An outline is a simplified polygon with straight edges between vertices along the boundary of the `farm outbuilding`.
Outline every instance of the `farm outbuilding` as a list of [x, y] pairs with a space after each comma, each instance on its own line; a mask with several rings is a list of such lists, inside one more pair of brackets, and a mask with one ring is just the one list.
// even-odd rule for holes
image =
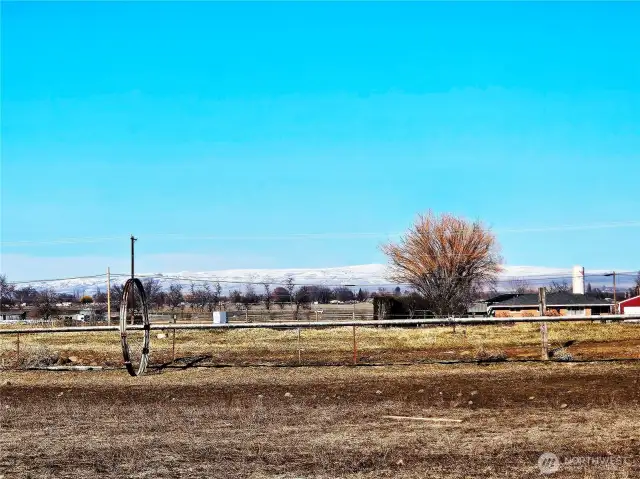
[[[567, 292], [559, 292], [555, 293], [547, 293], [546, 298], [547, 308], [555, 310], [562, 315], [594, 315], [607, 314], [611, 313], [612, 305], [608, 301], [584, 294], [575, 294]], [[530, 314], [538, 315], [539, 302], [537, 294], [513, 294], [509, 293], [490, 298], [487, 302], [487, 312], [488, 316], [495, 316], [500, 311], [511, 316], [520, 316]]]
[[420, 317], [434, 317], [433, 312], [429, 310], [427, 302], [423, 299], [416, 295], [400, 297], [382, 295], [373, 298], [373, 320], [379, 320]]
[[640, 314], [640, 295], [639, 295], [619, 302], [619, 310], [620, 314], [629, 314], [627, 315], [636, 314]]

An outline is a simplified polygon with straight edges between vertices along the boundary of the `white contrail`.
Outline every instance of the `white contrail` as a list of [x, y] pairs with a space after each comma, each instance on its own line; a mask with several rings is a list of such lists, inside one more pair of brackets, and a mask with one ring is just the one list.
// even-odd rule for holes
[[[276, 235], [187, 235], [176, 233], [164, 233], [143, 235], [147, 238], [160, 238], [172, 240], [197, 240], [240, 241], [278, 241], [304, 239], [345, 239], [388, 238], [400, 236], [404, 233], [356, 232], [335, 232], [333, 233], [291, 233]], [[496, 233], [525, 233], [611, 229], [634, 227], [640, 227], [640, 220], [622, 222], [597, 223], [578, 225], [564, 225], [539, 227], [505, 228], [495, 229]], [[28, 240], [6, 241], [0, 242], [4, 246], [40, 245], [98, 243], [128, 240], [128, 234], [120, 236], [98, 237], [81, 237], [46, 240]]]
[[629, 221], [625, 222], [595, 223], [594, 224], [578, 225], [565, 225], [541, 227], [509, 228], [511, 229], [496, 229], [496, 232], [501, 233], [515, 233], [538, 232], [567, 231], [604, 229], [609, 229], [640, 226], [640, 221]]

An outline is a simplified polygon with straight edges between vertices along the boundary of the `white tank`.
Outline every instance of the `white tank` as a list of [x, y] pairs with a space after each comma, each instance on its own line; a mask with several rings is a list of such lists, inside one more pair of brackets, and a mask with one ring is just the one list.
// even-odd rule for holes
[[572, 273], [572, 288], [573, 294], [584, 294], [585, 292], [584, 269], [584, 267], [580, 266], [574, 266]]
[[225, 311], [213, 311], [213, 323], [216, 324], [226, 324], [227, 322], [227, 312]]

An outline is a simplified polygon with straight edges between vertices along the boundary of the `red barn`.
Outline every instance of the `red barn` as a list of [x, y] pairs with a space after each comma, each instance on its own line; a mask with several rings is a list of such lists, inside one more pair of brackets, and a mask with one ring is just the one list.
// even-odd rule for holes
[[619, 308], [620, 314], [636, 314], [640, 315], [640, 296], [636, 296], [619, 302]]

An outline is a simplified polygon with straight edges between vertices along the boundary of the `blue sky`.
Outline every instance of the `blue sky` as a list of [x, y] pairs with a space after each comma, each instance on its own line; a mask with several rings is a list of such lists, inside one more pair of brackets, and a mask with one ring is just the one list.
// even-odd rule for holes
[[[152, 271], [335, 266], [385, 261], [377, 246], [387, 235], [405, 231], [417, 213], [430, 209], [481, 219], [496, 230], [506, 262], [515, 265], [639, 269], [640, 217], [640, 37], [637, 33], [639, 3], [301, 3], [1, 2], [2, 271], [17, 280], [99, 273], [108, 265], [126, 270], [129, 232], [137, 234], [141, 268]], [[106, 237], [119, 239], [59, 244], [52, 239]], [[306, 233], [369, 233], [373, 236], [303, 237]], [[549, 229], [569, 225], [590, 226], [584, 230]]]

